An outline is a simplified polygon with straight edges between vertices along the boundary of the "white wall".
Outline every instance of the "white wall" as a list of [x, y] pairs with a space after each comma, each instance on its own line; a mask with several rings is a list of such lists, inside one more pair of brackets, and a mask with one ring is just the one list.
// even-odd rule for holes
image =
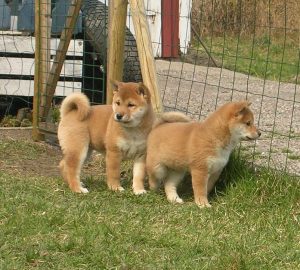
[[[161, 33], [161, 0], [144, 0], [145, 7], [146, 11], [147, 20], [148, 20], [151, 38], [153, 50], [154, 57], [160, 57], [162, 48]], [[181, 52], [185, 54], [187, 50], [190, 40], [190, 13], [192, 5], [192, 0], [179, 0], [179, 30], [180, 48]], [[130, 7], [128, 4], [128, 9], [127, 26], [131, 31], [134, 36], [134, 29], [132, 19], [130, 15]], [[106, 0], [99, 0], [104, 3]]]
[[190, 16], [192, 5], [192, 0], [180, 0], [179, 5], [179, 28], [180, 48], [181, 52], [185, 54], [187, 51], [190, 42], [191, 36], [191, 16]]
[[[158, 1], [144, 0], [145, 7], [146, 11], [146, 15], [149, 27], [152, 44], [153, 51], [154, 57], [160, 57], [161, 55], [161, 22], [161, 1]], [[131, 31], [135, 36], [134, 28], [131, 16], [130, 15], [130, 6], [128, 6], [127, 26]]]

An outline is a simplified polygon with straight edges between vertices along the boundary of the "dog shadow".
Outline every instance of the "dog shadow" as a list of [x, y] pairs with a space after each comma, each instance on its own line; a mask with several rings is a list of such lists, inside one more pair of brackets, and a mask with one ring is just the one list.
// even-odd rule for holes
[[[208, 194], [208, 200], [210, 201], [214, 201], [217, 196], [224, 196], [225, 193], [227, 188], [233, 183], [237, 181], [236, 178], [232, 179], [233, 178], [229, 179], [223, 177], [223, 172], [212, 191]], [[185, 201], [193, 201], [194, 199], [194, 195], [192, 185], [191, 175], [187, 174], [182, 182], [178, 187], [177, 190], [180, 197]]]
[[[184, 178], [180, 185], [178, 186], [177, 190], [179, 195], [185, 202], [192, 201], [194, 200], [194, 195], [192, 186], [192, 182], [191, 175], [189, 174], [187, 174]], [[213, 189], [208, 195], [208, 199], [209, 201], [213, 201], [216, 196], [217, 195], [224, 194], [224, 190], [226, 189], [227, 185], [228, 184], [224, 184], [223, 181], [218, 181], [216, 185]]]
[[103, 179], [103, 177], [94, 176], [90, 175], [91, 176], [86, 176], [83, 182], [83, 186], [86, 188], [90, 191], [95, 190], [103, 190], [107, 187], [105, 179]]
[[[225, 196], [226, 192], [228, 188], [237, 184], [244, 179], [249, 179], [255, 172], [252, 165], [247, 163], [246, 161], [240, 158], [233, 154], [230, 158], [228, 163], [222, 172], [216, 184], [208, 196], [209, 201], [214, 201], [217, 196]], [[182, 199], [186, 201], [190, 201], [194, 199], [194, 195], [193, 192], [191, 175], [189, 173], [185, 175], [183, 180], [177, 189], [179, 195]]]
[[[84, 168], [86, 172], [90, 170], [93, 172], [82, 177], [83, 185], [89, 190], [107, 190], [107, 181], [106, 166], [104, 157], [100, 155], [93, 158], [86, 163]], [[133, 176], [132, 169], [133, 165], [131, 161], [124, 161], [121, 163], [120, 174], [120, 184], [126, 189], [131, 189], [131, 180]]]

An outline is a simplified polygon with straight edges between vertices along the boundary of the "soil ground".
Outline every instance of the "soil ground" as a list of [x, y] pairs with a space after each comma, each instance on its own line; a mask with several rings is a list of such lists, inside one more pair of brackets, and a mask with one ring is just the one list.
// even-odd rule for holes
[[[16, 148], [21, 148], [22, 143], [27, 145], [29, 150], [27, 151], [23, 151], [16, 149], [16, 151], [12, 151], [13, 147], [5, 147], [0, 153], [0, 166], [1, 170], [6, 170], [16, 174], [21, 174], [25, 176], [37, 176], [56, 177], [60, 177], [60, 174], [58, 166], [62, 156], [62, 154], [59, 146], [54, 144], [50, 144], [46, 142], [33, 142], [31, 135], [32, 129], [0, 129], [0, 143], [16, 144]], [[104, 167], [104, 159], [99, 153], [93, 153], [91, 159], [84, 165], [83, 174], [91, 176], [100, 176], [105, 172]], [[38, 151], [34, 151], [34, 155], [31, 155], [30, 150], [31, 146]]]

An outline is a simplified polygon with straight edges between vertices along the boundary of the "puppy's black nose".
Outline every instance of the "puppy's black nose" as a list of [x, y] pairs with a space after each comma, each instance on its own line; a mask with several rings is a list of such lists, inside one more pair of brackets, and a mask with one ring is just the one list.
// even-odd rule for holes
[[259, 131], [257, 132], [259, 137], [261, 136], [261, 132]]
[[115, 113], [117, 114], [115, 115], [117, 120], [121, 120], [123, 116], [123, 115], [119, 113]]

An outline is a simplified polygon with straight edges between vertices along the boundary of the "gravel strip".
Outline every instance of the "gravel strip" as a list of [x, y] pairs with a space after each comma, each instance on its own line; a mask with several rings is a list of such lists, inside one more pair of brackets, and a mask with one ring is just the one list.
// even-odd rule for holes
[[300, 175], [300, 85], [260, 79], [255, 77], [219, 68], [199, 66], [187, 63], [161, 60], [156, 60], [156, 67], [158, 75], [158, 82], [164, 106], [166, 110], [179, 110], [184, 112], [194, 118], [201, 121], [217, 107], [231, 100], [241, 100], [246, 99], [252, 102], [251, 107], [255, 114], [257, 124], [263, 133], [262, 138], [255, 142], [243, 142], [241, 148], [254, 163], [258, 165], [262, 165], [290, 173], [294, 175]]

